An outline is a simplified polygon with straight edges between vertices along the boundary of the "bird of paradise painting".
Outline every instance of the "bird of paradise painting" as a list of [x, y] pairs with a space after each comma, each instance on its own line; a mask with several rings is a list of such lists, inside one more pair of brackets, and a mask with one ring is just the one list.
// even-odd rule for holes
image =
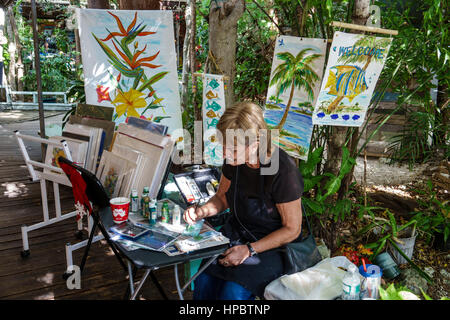
[[385, 38], [365, 35], [351, 34], [336, 32], [333, 39], [324, 80], [315, 107], [313, 118], [313, 124], [348, 126], [361, 126], [365, 118], [365, 114], [370, 103], [374, 89], [385, 62], [391, 42], [391, 38]]
[[307, 159], [313, 127], [312, 120], [313, 105], [317, 96], [320, 86], [325, 58], [326, 42], [322, 39], [301, 38], [289, 36], [279, 36], [276, 42], [268, 91], [265, 106], [264, 117], [269, 129], [279, 129], [279, 140], [275, 142], [291, 156], [302, 159]]
[[116, 123], [122, 123], [129, 117], [139, 117], [169, 126], [169, 133], [176, 129], [182, 128], [180, 102], [178, 85], [172, 15], [171, 11], [143, 11], [79, 9], [78, 14], [82, 58], [85, 81], [86, 102], [90, 104], [113, 107], [115, 112], [113, 118]]

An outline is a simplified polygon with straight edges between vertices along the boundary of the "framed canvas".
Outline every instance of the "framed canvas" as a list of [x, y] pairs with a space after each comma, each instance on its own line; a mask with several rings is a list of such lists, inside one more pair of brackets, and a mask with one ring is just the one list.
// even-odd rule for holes
[[159, 124], [152, 121], [140, 118], [134, 117], [129, 117], [127, 123], [138, 128], [144, 129], [154, 133], [157, 134], [164, 136], [167, 134], [168, 127], [164, 125]]
[[105, 151], [102, 156], [101, 165], [97, 174], [100, 178], [100, 180], [106, 192], [110, 198], [121, 196], [125, 196], [127, 197], [130, 195], [125, 193], [128, 186], [126, 185], [127, 181], [126, 176], [133, 175], [136, 168], [136, 164], [132, 163], [127, 159], [111, 152]]
[[144, 154], [146, 159], [145, 165], [143, 166], [142, 173], [138, 179], [136, 186], [137, 190], [142, 190], [144, 186], [150, 186], [150, 196], [156, 198], [161, 181], [167, 168], [174, 145], [174, 141], [168, 136], [161, 136], [148, 131], [141, 129], [123, 123], [118, 126], [117, 134], [112, 149], [113, 153], [117, 145], [126, 146], [138, 151]]
[[83, 117], [87, 117], [95, 119], [101, 119], [109, 121], [111, 121], [113, 117], [114, 109], [110, 107], [94, 105], [92, 104], [85, 104], [79, 103], [77, 106], [75, 114], [78, 116]]
[[102, 138], [103, 129], [80, 124], [66, 123], [62, 136], [79, 140], [88, 141], [88, 148], [86, 160], [84, 168], [92, 172], [95, 172], [100, 151], [100, 147]]
[[128, 180], [124, 182], [130, 187], [127, 189], [130, 193], [132, 189], [136, 189], [139, 193], [138, 184], [139, 180], [142, 175], [142, 172], [146, 164], [147, 157], [143, 153], [129, 147], [122, 145], [116, 144], [113, 153], [117, 154], [128, 159], [131, 162], [136, 164], [136, 169], [133, 175], [128, 176]]
[[[78, 140], [65, 137], [61, 136], [53, 136], [48, 139], [57, 142], [64, 140], [66, 141], [70, 152], [71, 153], [72, 161], [76, 164], [83, 167], [85, 163], [88, 144], [86, 141]], [[60, 156], [68, 157], [65, 154], [63, 149], [52, 145], [48, 145], [46, 153], [45, 162], [48, 165], [56, 167], [60, 167], [57, 159]], [[44, 169], [44, 172], [51, 172], [48, 169]], [[51, 171], [53, 173], [57, 172]]]
[[97, 119], [86, 117], [75, 115], [71, 115], [69, 118], [69, 123], [74, 124], [79, 124], [86, 125], [91, 127], [102, 128], [105, 132], [105, 138], [104, 145], [105, 149], [109, 149], [112, 142], [115, 127], [115, 123], [114, 122], [102, 119]]

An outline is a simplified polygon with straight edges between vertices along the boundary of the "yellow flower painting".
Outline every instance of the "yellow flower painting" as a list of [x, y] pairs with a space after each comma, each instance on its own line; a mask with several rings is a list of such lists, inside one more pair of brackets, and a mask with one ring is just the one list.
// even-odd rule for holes
[[145, 94], [139, 91], [134, 89], [130, 89], [129, 91], [124, 93], [120, 90], [116, 97], [112, 102], [116, 108], [116, 112], [119, 117], [126, 113], [129, 116], [140, 117], [140, 116], [136, 109], [143, 108], [147, 106], [147, 104], [144, 98], [142, 98]]

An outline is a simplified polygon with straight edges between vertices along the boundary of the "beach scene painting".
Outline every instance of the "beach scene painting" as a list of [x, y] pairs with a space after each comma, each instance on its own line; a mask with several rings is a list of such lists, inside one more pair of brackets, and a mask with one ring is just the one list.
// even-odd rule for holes
[[319, 125], [353, 126], [358, 127], [362, 125], [377, 82], [385, 63], [392, 39], [367, 35], [354, 34], [335, 32], [330, 50], [327, 66], [319, 95], [314, 110], [313, 123]]
[[276, 41], [268, 91], [265, 104], [264, 117], [269, 129], [279, 129], [279, 140], [273, 142], [293, 157], [305, 160], [307, 159], [313, 127], [312, 119], [313, 109], [320, 88], [325, 60], [326, 40], [322, 39], [303, 38], [288, 36], [278, 36]]
[[181, 111], [176, 64], [176, 55], [174, 39], [173, 17], [170, 11], [77, 9], [83, 65], [86, 99], [87, 104], [103, 106], [114, 108], [113, 119], [116, 123], [125, 122], [128, 117], [136, 117], [148, 120], [168, 126], [168, 134], [182, 127]]

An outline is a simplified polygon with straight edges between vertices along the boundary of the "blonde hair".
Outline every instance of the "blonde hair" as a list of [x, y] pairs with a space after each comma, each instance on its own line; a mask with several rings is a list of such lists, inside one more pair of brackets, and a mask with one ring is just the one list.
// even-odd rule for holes
[[[225, 144], [226, 131], [229, 129], [234, 130], [238, 130], [240, 129], [247, 133], [254, 135], [259, 143], [260, 139], [260, 131], [265, 130], [267, 134], [267, 153], [270, 158], [272, 149], [271, 146], [271, 135], [264, 118], [262, 109], [254, 103], [250, 102], [239, 102], [227, 108], [219, 120], [216, 127], [219, 130], [223, 137], [223, 144]], [[235, 145], [237, 141], [248, 146], [249, 143], [247, 135], [245, 138], [245, 142], [239, 139], [239, 137], [235, 138]]]

